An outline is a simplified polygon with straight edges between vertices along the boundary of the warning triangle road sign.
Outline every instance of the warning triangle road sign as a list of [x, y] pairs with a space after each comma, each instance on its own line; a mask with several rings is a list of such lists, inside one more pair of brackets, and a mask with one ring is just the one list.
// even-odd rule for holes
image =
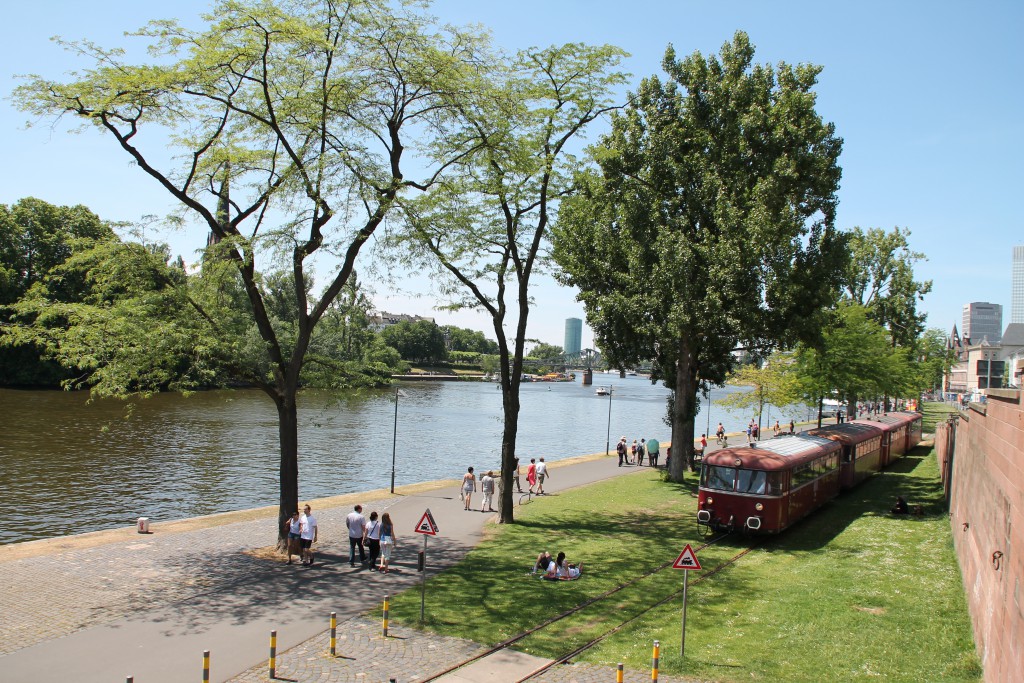
[[689, 544], [687, 544], [682, 552], [672, 565], [673, 568], [687, 570], [701, 570], [702, 568], [697, 558], [695, 553]]
[[417, 533], [434, 536], [438, 533], [438, 528], [428, 507], [418, 522], [414, 531]]

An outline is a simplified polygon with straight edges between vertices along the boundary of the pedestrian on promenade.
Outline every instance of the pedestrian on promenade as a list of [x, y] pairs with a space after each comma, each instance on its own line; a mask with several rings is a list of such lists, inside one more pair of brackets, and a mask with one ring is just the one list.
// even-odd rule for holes
[[631, 445], [630, 450], [630, 454], [632, 457], [630, 461], [630, 465], [636, 462], [637, 450], [638, 446], [636, 438], [634, 439]]
[[472, 494], [476, 489], [476, 480], [473, 467], [468, 467], [468, 471], [464, 476], [462, 482], [462, 491], [465, 503], [464, 509], [468, 511], [471, 509], [471, 498]]
[[752, 444], [753, 440], [752, 422], [747, 427], [746, 433], [747, 437], [748, 446]]
[[366, 526], [366, 520], [362, 513], [362, 506], [357, 504], [354, 508], [353, 512], [349, 513], [346, 519], [346, 524], [349, 532], [350, 548], [350, 567], [355, 567], [355, 550], [358, 546], [361, 564], [366, 565], [366, 555], [363, 540], [365, 536]]
[[706, 434], [702, 433], [700, 441], [700, 455], [702, 460], [705, 454], [708, 442], [707, 441]]
[[618, 456], [618, 466], [622, 467], [624, 463], [628, 462], [626, 455], [627, 448], [626, 441], [626, 437], [622, 436], [616, 447], [616, 449]]
[[537, 479], [536, 472], [536, 460], [532, 457], [527, 472], [527, 480], [529, 493], [534, 493], [534, 487], [536, 484]]
[[522, 493], [521, 489], [520, 478], [520, 465], [519, 458], [516, 456], [513, 461], [514, 467], [514, 481], [517, 493]]
[[318, 535], [318, 526], [316, 518], [311, 513], [311, 506], [307, 504], [304, 507], [303, 514], [300, 518], [301, 525], [300, 532], [300, 543], [302, 551], [302, 565], [313, 566], [313, 556], [312, 545], [317, 541]]
[[753, 437], [754, 441], [758, 441], [759, 439], [759, 424], [755, 423], [752, 425]]
[[658, 466], [660, 444], [657, 440], [653, 439], [647, 442], [647, 450], [648, 460], [651, 467], [657, 468]]
[[493, 475], [493, 471], [489, 471], [481, 478], [481, 489], [482, 495], [481, 512], [495, 512], [492, 506], [492, 499], [494, 491], [494, 485], [495, 481]]
[[376, 569], [376, 564], [381, 551], [381, 544], [380, 540], [382, 528], [381, 523], [378, 519], [378, 515], [376, 511], [372, 511], [366, 527], [365, 543], [368, 549], [368, 565], [372, 572]]
[[643, 464], [644, 457], [646, 453], [646, 440], [642, 437], [639, 444], [637, 448], [637, 465], [639, 466]]
[[781, 429], [778, 418], [775, 423], [773, 429], [775, 438], [779, 436], [781, 432]]
[[544, 495], [543, 485], [545, 480], [548, 476], [547, 466], [543, 457], [541, 457], [536, 469], [538, 484], [538, 495]]
[[795, 434], [795, 422], [791, 419], [789, 427], [789, 432], [791, 435]]
[[297, 509], [290, 518], [286, 522], [288, 530], [287, 535], [287, 543], [286, 547], [287, 553], [287, 564], [292, 564], [292, 555], [298, 555], [302, 560], [301, 537], [301, 517], [300, 513]]
[[396, 536], [394, 532], [394, 527], [389, 512], [384, 512], [381, 519], [381, 551], [380, 573], [389, 573], [389, 564], [393, 550], [396, 545]]

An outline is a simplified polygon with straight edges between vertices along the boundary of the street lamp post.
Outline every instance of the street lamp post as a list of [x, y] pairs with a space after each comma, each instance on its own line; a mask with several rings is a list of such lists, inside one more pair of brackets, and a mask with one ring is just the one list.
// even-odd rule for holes
[[399, 388], [396, 387], [395, 398], [394, 428], [393, 437], [393, 450], [392, 459], [391, 480], [390, 491], [393, 495], [395, 491], [396, 452], [397, 448], [397, 424], [399, 397], [403, 395]]
[[614, 386], [610, 384], [609, 391], [608, 421], [606, 440], [606, 456], [610, 455], [610, 430], [611, 408], [611, 402]]

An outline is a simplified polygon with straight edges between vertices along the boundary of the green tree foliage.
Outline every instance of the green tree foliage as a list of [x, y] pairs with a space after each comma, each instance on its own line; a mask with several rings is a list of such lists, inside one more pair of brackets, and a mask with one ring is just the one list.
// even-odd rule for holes
[[498, 344], [486, 338], [482, 332], [450, 325], [446, 325], [440, 327], [447, 340], [449, 350], [455, 352], [473, 352], [481, 354], [498, 354]]
[[820, 406], [820, 400], [834, 395], [852, 405], [860, 397], [879, 397], [885, 395], [902, 395], [916, 384], [917, 376], [906, 349], [892, 346], [890, 335], [878, 322], [871, 318], [867, 307], [843, 301], [838, 307], [834, 322], [826, 327], [819, 344], [801, 345], [796, 352], [796, 368], [804, 399]]
[[512, 482], [520, 406], [519, 393], [531, 301], [530, 284], [534, 272], [540, 268], [549, 225], [559, 200], [573, 189], [566, 171], [572, 160], [567, 146], [591, 123], [611, 108], [613, 89], [625, 79], [617, 67], [624, 53], [616, 47], [571, 44], [521, 51], [506, 68], [473, 83], [473, 104], [462, 109], [463, 136], [478, 145], [478, 151], [461, 159], [455, 171], [420, 203], [408, 206], [408, 230], [398, 238], [403, 248], [413, 245], [412, 261], [433, 269], [439, 293], [451, 308], [475, 308], [489, 314], [497, 341], [503, 406], [501, 523], [513, 522]]
[[527, 354], [528, 358], [547, 359], [558, 358], [562, 356], [564, 352], [563, 347], [545, 343], [537, 343]]
[[[41, 357], [46, 345], [29, 335], [17, 334], [11, 326], [16, 320], [12, 305], [24, 298], [31, 288], [41, 282], [62, 265], [75, 253], [88, 250], [98, 242], [116, 239], [110, 226], [84, 206], [56, 206], [35, 198], [24, 198], [10, 206], [0, 204], [0, 379], [6, 385], [55, 386], [74, 375], [74, 369], [69, 370], [52, 361]], [[49, 284], [67, 298], [72, 299], [83, 294], [85, 279], [68, 275], [59, 281], [55, 280]]]
[[776, 352], [762, 365], [750, 364], [741, 366], [728, 377], [728, 384], [751, 387], [751, 391], [727, 394], [717, 401], [719, 405], [742, 410], [751, 410], [757, 417], [757, 422], [760, 428], [765, 407], [771, 405], [782, 407], [795, 403], [801, 397], [798, 381], [792, 369], [793, 361], [792, 355], [788, 353]]
[[[103, 134], [178, 202], [182, 219], [194, 220], [217, 239], [216, 258], [207, 258], [204, 269], [222, 261], [234, 267], [246, 302], [236, 313], [249, 317], [249, 336], [239, 348], [239, 368], [272, 399], [278, 412], [280, 451], [279, 512], [282, 522], [298, 505], [298, 443], [296, 397], [316, 329], [352, 275], [359, 252], [404, 195], [429, 188], [444, 169], [480, 144], [449, 130], [469, 78], [478, 78], [491, 67], [482, 54], [480, 34], [435, 26], [411, 5], [397, 6], [381, 0], [267, 2], [262, 0], [220, 0], [214, 4], [202, 29], [190, 30], [173, 21], [155, 21], [133, 35], [146, 42], [151, 58], [143, 63], [128, 62], [123, 51], [82, 42], [69, 46], [90, 64], [64, 82], [31, 76], [13, 94], [19, 107], [41, 118], [70, 116]], [[310, 297], [309, 265], [318, 255], [333, 256], [337, 262], [318, 298]], [[287, 274], [289, 303], [269, 301], [263, 268]], [[99, 381], [93, 389], [100, 393], [120, 393], [124, 384]], [[410, 157], [423, 174], [418, 179], [405, 176]], [[206, 316], [211, 328], [221, 327], [217, 316]]]
[[380, 333], [382, 339], [387, 345], [396, 349], [403, 360], [418, 363], [430, 364], [443, 362], [447, 360], [447, 353], [443, 331], [433, 322], [426, 320], [420, 320], [413, 322], [403, 320], [396, 324], [385, 327]]
[[657, 374], [675, 392], [672, 408], [673, 454], [669, 475], [678, 482], [691, 459], [698, 391], [723, 383], [734, 363], [733, 350], [742, 346], [761, 358], [777, 345], [820, 334], [821, 310], [833, 303], [847, 256], [843, 239], [834, 226], [841, 140], [815, 110], [815, 88], [819, 66], [754, 65], [754, 49], [745, 33], [738, 32], [717, 57], [694, 54], [680, 60], [670, 46], [662, 63], [670, 79], [645, 78], [623, 112], [614, 117], [612, 129], [591, 152], [599, 168], [581, 175], [581, 192], [563, 203], [554, 237], [554, 252], [565, 282], [578, 287], [599, 347], [611, 366], [622, 368], [653, 357]]

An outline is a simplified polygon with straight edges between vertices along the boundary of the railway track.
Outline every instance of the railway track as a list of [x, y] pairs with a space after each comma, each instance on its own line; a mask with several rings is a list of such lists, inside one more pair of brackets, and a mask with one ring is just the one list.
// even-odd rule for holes
[[[599, 595], [595, 596], [564, 612], [554, 616], [481, 652], [429, 677], [422, 679], [422, 683], [429, 683], [496, 653], [506, 649], [535, 633], [616, 594], [629, 587], [672, 566], [673, 562], [667, 562], [657, 567]], [[576, 648], [571, 652], [538, 669], [515, 683], [519, 683], [533, 679], [555, 666], [566, 662], [598, 644], [635, 621], [645, 614], [675, 598], [682, 593], [680, 589], [642, 610], [596, 638]], [[701, 575], [688, 583], [692, 586], [710, 578], [735, 562], [757, 547], [759, 543], [745, 549], [711, 569], [702, 571]], [[698, 552], [722, 540], [731, 534], [725, 533], [694, 549]]]

